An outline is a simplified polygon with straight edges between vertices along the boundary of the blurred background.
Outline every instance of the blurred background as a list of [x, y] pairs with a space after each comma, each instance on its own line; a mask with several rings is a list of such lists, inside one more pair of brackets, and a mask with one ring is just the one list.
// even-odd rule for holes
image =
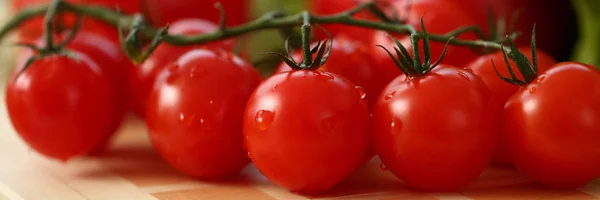
[[[567, 22], [575, 28], [569, 28], [565, 30], [564, 26], [558, 26], [552, 31], [561, 32], [566, 32], [568, 36], [556, 42], [570, 43], [567, 47], [561, 47], [563, 51], [568, 53], [559, 60], [574, 60], [596, 65], [600, 64], [600, 14], [594, 10], [600, 7], [600, 1], [594, 0], [571, 0], [575, 13], [576, 21]], [[273, 51], [282, 50], [283, 44], [279, 31], [275, 30], [269, 31], [261, 31], [250, 34], [244, 40], [247, 56], [251, 62], [259, 63], [258, 67], [264, 75], [270, 74], [274, 66], [278, 63], [277, 59], [266, 59], [259, 54], [268, 51]], [[249, 10], [248, 14], [250, 18], [256, 18], [269, 11], [278, 10], [288, 13], [296, 13], [305, 8], [310, 8], [310, 3], [315, 1], [301, 0], [250, 0]], [[4, 85], [7, 76], [14, 64], [14, 59], [17, 48], [11, 46], [7, 39], [0, 44], [1, 53], [0, 54], [0, 82]], [[11, 8], [12, 0], [0, 0], [0, 24], [5, 24], [5, 21], [14, 14]], [[549, 6], [551, 7], [555, 4], [566, 2], [570, 0], [551, 0], [547, 1], [535, 1], [545, 3], [532, 6], [542, 10]], [[329, 6], [336, 6], [336, 0], [329, 0]], [[566, 18], [570, 16], [554, 16], [560, 18]], [[538, 35], [546, 34], [538, 31]], [[13, 33], [11, 38], [16, 38]], [[562, 15], [562, 13], [556, 13], [556, 15]], [[178, 0], [172, 0], [173, 3]]]

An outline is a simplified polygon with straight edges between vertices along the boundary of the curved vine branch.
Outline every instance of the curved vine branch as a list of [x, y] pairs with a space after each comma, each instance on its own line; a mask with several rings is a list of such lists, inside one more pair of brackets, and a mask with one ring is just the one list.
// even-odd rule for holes
[[[341, 13], [330, 15], [315, 15], [305, 11], [299, 13], [294, 15], [284, 16], [281, 13], [275, 12], [268, 13], [260, 18], [242, 25], [224, 28], [208, 33], [191, 36], [175, 35], [164, 35], [164, 42], [176, 45], [203, 44], [207, 42], [229, 38], [259, 30], [272, 29], [279, 29], [285, 27], [296, 27], [304, 24], [304, 19], [308, 18], [310, 23], [323, 24], [342, 24], [386, 31], [389, 32], [403, 34], [421, 34], [413, 26], [405, 24], [400, 24], [390, 21], [376, 5], [372, 2], [368, 2], [357, 6], [354, 8]], [[94, 18], [105, 22], [117, 27], [132, 27], [134, 22], [135, 15], [124, 15], [108, 8], [98, 6], [74, 4], [63, 2], [58, 6], [63, 10]], [[0, 31], [0, 39], [7, 35], [10, 31], [17, 27], [24, 22], [36, 16], [41, 16], [45, 14], [48, 9], [48, 5], [44, 5], [23, 10], [9, 21]], [[430, 41], [445, 43], [451, 38], [467, 32], [473, 32], [478, 35], [483, 35], [480, 29], [476, 26], [468, 26], [459, 28], [446, 34], [429, 34]], [[454, 45], [472, 47], [481, 47], [497, 49], [504, 49], [498, 41], [474, 40], [470, 40], [452, 39], [449, 44]], [[381, 21], [373, 21], [356, 19], [351, 15], [364, 10], [372, 12], [381, 18]], [[154, 27], [148, 25], [144, 25], [139, 28], [139, 32], [146, 36], [152, 37], [161, 31]], [[503, 50], [510, 51], [508, 48]]]

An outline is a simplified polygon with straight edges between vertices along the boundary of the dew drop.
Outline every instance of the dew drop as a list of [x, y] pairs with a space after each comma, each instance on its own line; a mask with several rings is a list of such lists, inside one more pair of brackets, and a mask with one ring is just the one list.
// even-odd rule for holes
[[272, 122], [274, 118], [275, 114], [274, 112], [265, 110], [259, 110], [256, 115], [255, 120], [257, 127], [260, 131], [264, 131], [268, 129]]
[[380, 164], [380, 169], [384, 171], [390, 170], [389, 169], [383, 162], [381, 163]]
[[402, 127], [402, 122], [401, 120], [397, 118], [393, 118], [391, 122], [391, 133], [392, 135], [396, 135], [401, 131]]
[[535, 87], [533, 87], [529, 89], [529, 92], [532, 94], [536, 92], [537, 90], [537, 88]]
[[547, 76], [541, 76], [536, 79], [536, 83], [540, 83], [544, 81], [546, 77]]
[[317, 77], [321, 79], [321, 80], [328, 81], [335, 79], [334, 78], [334, 76], [328, 73], [317, 73]]
[[192, 69], [191, 70], [189, 74], [189, 78], [197, 78], [201, 77], [205, 74], [205, 70], [200, 66], [197, 66]]
[[470, 81], [470, 77], [463, 72], [457, 72], [458, 75], [462, 78], [468, 81]]
[[393, 97], [396, 93], [396, 91], [394, 90], [389, 92], [385, 95], [384, 99], [386, 100], [390, 100], [392, 97], [393, 99]]
[[195, 115], [188, 115], [190, 116], [183, 114], [185, 113], [180, 113], [179, 116], [179, 123], [185, 126], [186, 127], [190, 127], [192, 125], [195, 118]]
[[247, 154], [247, 156], [251, 161], [253, 159], [252, 155], [249, 151]]
[[359, 86], [355, 86], [355, 89], [359, 95], [361, 99], [365, 99], [366, 97], [366, 91], [364, 90], [365, 89]]

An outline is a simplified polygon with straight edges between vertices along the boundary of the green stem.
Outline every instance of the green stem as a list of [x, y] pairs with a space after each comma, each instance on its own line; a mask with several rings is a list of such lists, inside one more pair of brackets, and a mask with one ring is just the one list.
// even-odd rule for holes
[[310, 45], [311, 26], [310, 19], [310, 13], [306, 12], [302, 12], [303, 16], [304, 23], [301, 28], [302, 34], [302, 45], [303, 59], [303, 63], [306, 67], [312, 65], [312, 55]]
[[[306, 11], [297, 14], [283, 17], [270, 13], [258, 19], [245, 24], [224, 29], [204, 34], [200, 34], [192, 36], [174, 35], [166, 35], [163, 41], [175, 45], [179, 45], [202, 44], [207, 42], [229, 38], [255, 31], [269, 29], [278, 29], [284, 27], [296, 27], [304, 24], [304, 18]], [[331, 15], [313, 15], [309, 13], [310, 17], [309, 22], [321, 24], [341, 24], [380, 30], [400, 34], [410, 34], [419, 33], [411, 25], [355, 19], [350, 14], [365, 9], [373, 10], [375, 7], [374, 3], [370, 2], [358, 6], [345, 12]], [[133, 16], [124, 15], [108, 8], [97, 6], [72, 4], [64, 2], [60, 4], [61, 9], [83, 15], [100, 20], [115, 26], [131, 27], [133, 20]], [[7, 33], [33, 17], [45, 14], [49, 7], [45, 5], [24, 10], [10, 20], [0, 31], [0, 39], [5, 37]], [[498, 49], [502, 48], [500, 44], [492, 41], [478, 40], [466, 40], [454, 39], [449, 43], [453, 45], [472, 47], [482, 47]], [[429, 34], [431, 41], [446, 43], [454, 34], [470, 31], [477, 33], [477, 28], [459, 28], [447, 34]], [[159, 30], [151, 26], [145, 25], [140, 30], [141, 33], [149, 37], [156, 35]]]

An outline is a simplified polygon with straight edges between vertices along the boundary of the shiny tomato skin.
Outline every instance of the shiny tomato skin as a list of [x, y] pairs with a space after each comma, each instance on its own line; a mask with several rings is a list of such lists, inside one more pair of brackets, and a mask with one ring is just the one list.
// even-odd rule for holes
[[505, 139], [507, 143], [510, 155], [516, 167], [525, 174], [546, 185], [555, 188], [572, 189], [581, 187], [600, 176], [600, 125], [600, 73], [594, 67], [579, 63], [568, 62], [555, 65], [509, 99], [504, 109]]
[[13, 126], [18, 134], [25, 140], [28, 145], [38, 152], [48, 157], [65, 161], [73, 157], [85, 154], [109, 137], [114, 131], [113, 117], [118, 110], [113, 95], [109, 79], [98, 65], [84, 54], [76, 52], [77, 60], [59, 55], [52, 55], [34, 62], [19, 76], [12, 76], [9, 81], [6, 93], [7, 110]]
[[259, 171], [274, 183], [294, 192], [310, 194], [324, 192], [343, 180], [362, 164], [369, 148], [370, 135], [368, 131], [369, 121], [369, 111], [364, 99], [364, 93], [362, 89], [357, 89], [352, 83], [338, 75], [327, 72], [317, 71], [299, 70], [295, 71], [279, 73], [267, 79], [255, 90], [247, 104], [244, 119], [244, 128], [245, 144], [249, 156]]
[[392, 172], [410, 186], [429, 191], [450, 191], [458, 189], [475, 180], [488, 165], [492, 157], [495, 146], [496, 137], [493, 131], [493, 120], [496, 115], [490, 107], [490, 94], [484, 83], [469, 71], [442, 65], [422, 77], [407, 80], [405, 76], [401, 76], [391, 82], [384, 90], [373, 110], [374, 146], [384, 165]]
[[[421, 30], [421, 17], [423, 17], [424, 24], [428, 33], [443, 34], [467, 25], [474, 25], [477, 23], [470, 14], [462, 11], [462, 8], [451, 2], [442, 2], [422, 0], [416, 0], [412, 1], [395, 1], [391, 6], [400, 14], [399, 18], [414, 26], [417, 30]], [[372, 55], [379, 65], [391, 66], [395, 66], [393, 61], [386, 52], [375, 45], [382, 45], [392, 52], [394, 52], [393, 48], [397, 46], [389, 37], [385, 31], [377, 31], [373, 36], [371, 41]], [[442, 62], [443, 63], [456, 66], [463, 66], [478, 56], [475, 52], [466, 47], [454, 46], [450, 45]], [[434, 63], [441, 55], [446, 43], [431, 41], [431, 58]], [[405, 34], [403, 35], [393, 34], [412, 55], [412, 48], [409, 36]], [[470, 33], [466, 33], [456, 38], [460, 39], [471, 40], [478, 39], [475, 34]], [[421, 57], [424, 57], [422, 39], [420, 44]]]
[[[315, 14], [324, 15], [330, 15], [344, 12], [355, 7], [361, 3], [364, 3], [370, 0], [311, 0], [309, 7]], [[343, 35], [357, 41], [365, 42], [365, 43], [369, 41], [369, 36], [373, 35], [375, 31], [371, 29], [337, 24], [327, 24], [322, 26], [334, 36]], [[359, 19], [378, 20], [367, 11], [357, 13], [354, 17]], [[313, 32], [315, 36], [315, 39], [319, 40], [328, 39], [328, 35], [324, 32], [316, 29]], [[376, 3], [382, 8], [387, 8], [392, 0], [380, 0]]]
[[175, 1], [165, 0], [141, 0], [143, 11], [149, 21], [156, 26], [162, 26], [183, 19], [193, 18], [200, 19], [204, 19], [214, 23], [219, 23], [220, 17], [220, 11], [215, 7], [215, 3], [219, 2], [224, 8], [226, 15], [226, 25], [231, 26], [238, 25], [247, 21], [250, 9], [251, 0], [179, 0]]
[[[121, 12], [126, 13], [136, 13], [140, 12], [140, 6], [138, 0], [65, 0], [66, 2], [78, 4], [87, 4], [103, 6], [114, 9], [118, 6]], [[20, 28], [20, 41], [33, 42], [42, 35], [44, 30], [43, 21], [43, 16], [36, 17], [24, 23]], [[118, 41], [118, 33], [116, 28], [103, 22], [89, 18], [86, 18], [80, 30], [84, 30], [109, 37], [112, 41]], [[52, 0], [16, 0], [12, 2], [12, 8], [15, 13], [27, 8], [40, 5], [49, 4]], [[68, 14], [66, 15], [60, 15], [57, 17], [65, 28], [72, 28], [75, 24], [76, 20], [76, 16]]]
[[165, 77], [165, 82], [158, 84], [149, 97], [147, 111], [147, 125], [152, 143], [163, 159], [176, 169], [185, 174], [194, 177], [204, 179], [219, 179], [226, 178], [237, 173], [248, 164], [247, 152], [243, 149], [242, 122], [246, 102], [253, 90], [260, 82], [258, 72], [251, 66], [239, 58], [229, 53], [199, 49], [190, 51], [179, 58], [175, 65], [162, 73]]
[[[319, 68], [320, 71], [325, 71], [337, 74], [351, 81], [356, 85], [365, 89], [366, 93], [366, 99], [370, 108], [374, 105], [378, 96], [386, 85], [392, 80], [402, 73], [397, 66], [386, 66], [376, 65], [374, 61], [370, 56], [369, 47], [357, 41], [354, 41], [344, 36], [337, 36], [334, 40], [330, 55], [325, 65]], [[286, 63], [281, 63], [275, 72], [283, 72], [292, 70]], [[302, 62], [302, 52], [298, 51], [293, 54], [293, 58], [298, 62]]]
[[[481, 78], [483, 82], [487, 85], [491, 92], [492, 96], [493, 105], [498, 112], [501, 112], [509, 98], [519, 90], [519, 86], [514, 85], [504, 81], [497, 75], [492, 64], [492, 59], [499, 73], [503, 76], [509, 78], [510, 74], [506, 66], [502, 52], [496, 52], [491, 54], [483, 55], [473, 61], [467, 65], [466, 69], [470, 69], [473, 73]], [[510, 159], [504, 143], [502, 140], [498, 140], [497, 149], [493, 161], [493, 163], [506, 166], [511, 165]], [[543, 73], [547, 70], [558, 62], [545, 52], [538, 50], [537, 52], [538, 66], [538, 73]], [[523, 53], [527, 58], [531, 60], [532, 54], [531, 48], [527, 47], [522, 47], [518, 50]], [[510, 61], [511, 67], [519, 79], [523, 78], [513, 61]], [[498, 135], [504, 134], [502, 132], [501, 123], [495, 123], [500, 127], [494, 128]]]
[[[131, 95], [129, 106], [138, 116], [143, 117], [148, 96], [152, 90], [153, 85], [157, 82], [157, 75], [180, 57], [180, 56], [193, 49], [201, 48], [220, 49], [230, 51], [234, 48], [235, 40], [230, 39], [222, 41], [213, 42], [203, 45], [174, 46], [169, 44], [163, 43], [158, 46], [153, 53], [143, 64], [136, 68], [135, 68], [129, 81], [129, 91]], [[218, 26], [210, 22], [199, 19], [184, 19], [174, 23], [170, 26], [169, 33], [172, 34], [179, 34], [190, 35], [210, 32], [218, 29]]]

